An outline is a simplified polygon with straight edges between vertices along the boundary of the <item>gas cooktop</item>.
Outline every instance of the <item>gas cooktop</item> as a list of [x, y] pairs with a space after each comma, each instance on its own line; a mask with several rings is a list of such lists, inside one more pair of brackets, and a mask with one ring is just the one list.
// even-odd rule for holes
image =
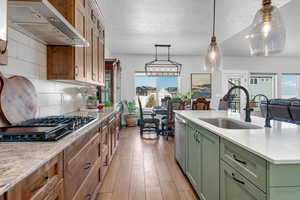
[[95, 118], [88, 116], [52, 116], [50, 117], [38, 118], [26, 121], [12, 126], [4, 127], [0, 127], [0, 142], [26, 142], [37, 141], [56, 141], [60, 139], [82, 127], [95, 119]]

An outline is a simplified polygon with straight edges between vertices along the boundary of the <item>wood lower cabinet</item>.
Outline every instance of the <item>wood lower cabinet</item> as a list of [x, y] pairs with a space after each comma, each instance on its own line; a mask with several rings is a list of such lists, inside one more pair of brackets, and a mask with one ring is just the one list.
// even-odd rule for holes
[[64, 199], [62, 183], [63, 183], [63, 154], [61, 153], [31, 175], [27, 178], [21, 182], [16, 185], [12, 190], [8, 191], [7, 196], [7, 200], [42, 200], [47, 199], [62, 200]]
[[73, 199], [76, 200], [83, 200], [88, 199], [86, 200], [92, 199], [96, 199], [94, 198], [98, 195], [98, 191], [95, 190], [101, 188], [99, 187], [101, 179], [101, 164], [100, 166], [101, 161], [100, 158], [99, 158], [93, 167], [91, 171], [77, 192]]
[[116, 151], [118, 143], [118, 137], [115, 130], [117, 130], [116, 126], [119, 113], [117, 114], [114, 113], [105, 120], [93, 128], [83, 136], [75, 141], [62, 152], [18, 184], [2, 196], [0, 196], [0, 200], [98, 200], [99, 198], [100, 187], [106, 174], [113, 156]]
[[115, 114], [114, 116], [112, 116], [109, 120], [108, 124], [109, 136], [110, 145], [109, 146], [109, 158], [110, 158], [109, 160], [111, 161], [114, 154], [117, 148], [118, 143], [117, 128], [117, 122]]
[[99, 134], [95, 134], [95, 136], [82, 147], [73, 158], [65, 160], [64, 174], [65, 176], [65, 191], [66, 199], [72, 199], [75, 194], [82, 185], [82, 184], [95, 166], [100, 167], [100, 164], [96, 163], [98, 162], [96, 161], [100, 159], [100, 136]]
[[47, 78], [50, 80], [75, 81], [103, 86], [104, 84], [104, 26], [102, 22], [102, 17], [97, 10], [98, 10], [94, 0], [64, 0], [63, 2], [58, 0], [49, 0], [49, 2], [53, 4], [56, 9], [60, 11], [83, 37], [89, 42], [89, 47], [55, 46], [47, 46]]
[[109, 130], [107, 124], [107, 122], [103, 122], [101, 126], [101, 156], [102, 160], [101, 163], [102, 167], [101, 172], [101, 177], [103, 181], [104, 177], [105, 176], [108, 169], [110, 157], [109, 154], [110, 143], [109, 134]]

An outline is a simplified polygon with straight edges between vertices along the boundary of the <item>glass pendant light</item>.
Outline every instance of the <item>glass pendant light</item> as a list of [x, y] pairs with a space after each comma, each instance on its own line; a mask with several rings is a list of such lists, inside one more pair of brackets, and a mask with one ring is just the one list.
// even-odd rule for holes
[[257, 13], [252, 24], [250, 33], [246, 37], [250, 43], [250, 51], [251, 55], [262, 56], [268, 56], [272, 54], [279, 53], [284, 50], [286, 38], [286, 32], [284, 24], [279, 11], [277, 7], [273, 6], [271, 0], [262, 0], [262, 7]]
[[213, 72], [216, 71], [221, 70], [222, 66], [222, 52], [220, 47], [218, 46], [215, 34], [215, 30], [216, 12], [216, 0], [214, 0], [213, 17], [213, 35], [211, 39], [210, 45], [209, 45], [207, 53], [205, 57], [205, 66], [204, 70], [207, 71]]

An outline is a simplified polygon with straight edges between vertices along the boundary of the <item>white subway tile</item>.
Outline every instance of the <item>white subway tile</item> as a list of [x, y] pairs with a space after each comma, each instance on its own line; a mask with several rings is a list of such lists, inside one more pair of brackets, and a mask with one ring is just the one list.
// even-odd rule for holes
[[60, 93], [40, 93], [39, 92], [38, 97], [39, 106], [46, 106], [61, 105], [62, 103], [62, 94]]
[[1, 66], [0, 69], [6, 75], [19, 75], [24, 76], [30, 79], [37, 90], [38, 96], [38, 111], [37, 116], [61, 115], [60, 114], [72, 112], [85, 105], [84, 99], [79, 90], [82, 86], [72, 84], [46, 80], [47, 78], [47, 49], [45, 45], [36, 41], [17, 31], [9, 28], [9, 45], [8, 49], [9, 55], [8, 66]]
[[10, 57], [16, 58], [17, 56], [17, 42], [13, 40], [10, 40], [8, 43], [8, 47], [7, 49], [9, 58]]

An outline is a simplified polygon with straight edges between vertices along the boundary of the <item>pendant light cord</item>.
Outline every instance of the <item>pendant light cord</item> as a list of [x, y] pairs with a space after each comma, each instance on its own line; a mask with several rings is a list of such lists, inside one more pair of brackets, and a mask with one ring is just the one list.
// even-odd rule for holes
[[215, 31], [216, 17], [216, 0], [214, 0], [213, 13], [213, 36], [215, 36]]

